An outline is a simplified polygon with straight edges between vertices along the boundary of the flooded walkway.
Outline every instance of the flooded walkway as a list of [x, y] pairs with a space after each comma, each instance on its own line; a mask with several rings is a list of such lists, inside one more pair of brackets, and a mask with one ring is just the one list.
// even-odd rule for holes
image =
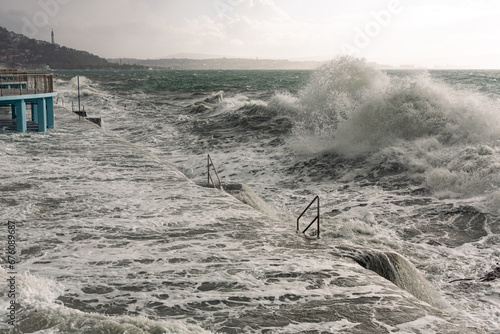
[[[323, 240], [307, 240], [295, 233], [295, 222], [276, 221], [219, 189], [200, 187], [166, 162], [109, 131], [83, 120], [70, 111], [56, 107], [57, 128], [47, 133], [0, 133], [0, 204], [5, 208], [0, 215], [1, 222], [16, 221], [18, 237], [20, 289], [25, 289], [19, 301], [20, 311], [17, 326], [24, 333], [51, 328], [63, 333], [81, 323], [104, 326], [113, 318], [132, 325], [149, 319], [161, 327], [174, 320], [218, 333], [287, 333], [300, 332], [323, 333], [337, 332], [356, 333], [464, 333], [464, 325], [460, 320], [421, 301], [374, 273], [363, 268], [350, 259], [334, 255], [330, 243]], [[467, 333], [484, 333], [480, 328], [466, 328]], [[205, 156], [200, 156], [200, 164], [205, 164]]]

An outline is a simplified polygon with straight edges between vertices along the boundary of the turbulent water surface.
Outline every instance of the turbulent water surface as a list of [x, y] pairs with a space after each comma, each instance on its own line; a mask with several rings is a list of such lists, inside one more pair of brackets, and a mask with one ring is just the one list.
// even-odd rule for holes
[[[495, 275], [499, 268], [500, 215], [500, 71], [379, 71], [354, 58], [338, 58], [314, 71], [104, 71], [56, 72], [59, 123], [48, 134], [0, 132], [2, 171], [0, 190], [3, 222], [16, 221], [19, 238], [18, 290], [22, 291], [18, 321], [24, 332], [55, 333], [89, 333], [99, 327], [103, 332], [160, 333], [246, 332], [445, 333], [500, 333], [500, 287]], [[321, 240], [309, 240], [295, 234], [296, 218], [317, 194], [321, 202]], [[76, 76], [80, 76], [81, 102], [91, 116], [104, 118], [104, 129], [85, 123], [67, 111], [76, 100]], [[221, 178], [224, 191], [204, 187], [209, 153]], [[4, 255], [2, 281], [9, 277]], [[4, 290], [1, 308], [7, 309], [9, 301]], [[307, 213], [302, 228], [315, 216]], [[315, 224], [307, 233], [314, 237], [317, 232]]]

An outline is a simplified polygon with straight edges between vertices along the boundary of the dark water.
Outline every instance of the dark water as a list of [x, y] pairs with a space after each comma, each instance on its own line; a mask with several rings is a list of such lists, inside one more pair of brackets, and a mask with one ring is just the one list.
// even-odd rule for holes
[[307, 82], [311, 72], [307, 70], [284, 71], [262, 70], [188, 70], [182, 71], [162, 70], [140, 71], [89, 71], [84, 72], [78, 71], [58, 71], [54, 73], [66, 79], [81, 75], [98, 81], [102, 86], [111, 91], [130, 94], [140, 90], [149, 93], [184, 91], [203, 91], [232, 89], [287, 90], [297, 90], [303, 87]]

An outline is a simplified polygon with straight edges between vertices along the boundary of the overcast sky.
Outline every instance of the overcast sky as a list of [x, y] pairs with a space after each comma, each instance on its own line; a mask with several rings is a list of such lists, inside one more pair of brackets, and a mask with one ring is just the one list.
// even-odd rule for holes
[[56, 43], [73, 48], [85, 50], [106, 58], [132, 57], [137, 58], [160, 58], [179, 53], [198, 53], [250, 58], [287, 58], [318, 57], [329, 58], [339, 54], [351, 53], [380, 63], [403, 64], [410, 63], [429, 66], [435, 64], [470, 65], [500, 68], [500, 1], [496, 0], [0, 0], [0, 26], [33, 38], [50, 41], [50, 30], [54, 30]]

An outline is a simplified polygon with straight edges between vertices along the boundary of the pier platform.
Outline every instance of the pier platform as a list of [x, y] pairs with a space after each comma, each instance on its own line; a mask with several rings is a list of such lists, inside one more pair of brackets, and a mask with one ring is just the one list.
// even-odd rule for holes
[[[8, 106], [11, 110], [11, 120], [15, 120], [15, 129], [20, 132], [26, 132], [29, 128], [29, 121], [36, 123], [38, 132], [46, 132], [48, 128], [54, 128], [54, 97], [58, 95], [53, 90], [53, 76], [45, 74], [31, 74], [18, 72], [15, 70], [8, 71], [4, 70], [0, 72], [0, 106]], [[1, 119], [1, 124], [10, 129], [12, 127], [7, 118]], [[27, 113], [27, 105], [31, 106], [31, 116], [28, 120]]]

